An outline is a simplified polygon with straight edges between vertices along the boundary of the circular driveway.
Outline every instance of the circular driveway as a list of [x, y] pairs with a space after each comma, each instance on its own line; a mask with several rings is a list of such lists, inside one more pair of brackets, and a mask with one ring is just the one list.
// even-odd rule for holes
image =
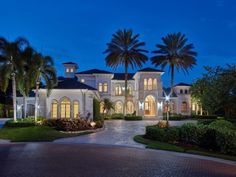
[[67, 144], [41, 143], [15, 144], [10, 144], [0, 145], [0, 176], [5, 177], [86, 177], [139, 177], [186, 177], [236, 177], [236, 163], [230, 162], [211, 161], [206, 159], [202, 159], [179, 153], [161, 151], [147, 150], [142, 149], [116, 146], [84, 144]]
[[[105, 121], [105, 130], [96, 133], [75, 137], [59, 139], [54, 141], [56, 143], [71, 143], [75, 144], [79, 143], [86, 144], [96, 144], [113, 145], [117, 145], [133, 147], [137, 147], [144, 148], [145, 146], [141, 144], [137, 143], [133, 141], [133, 137], [136, 135], [144, 134], [145, 132], [145, 127], [148, 125], [152, 125], [157, 124], [158, 121], [147, 120], [139, 121], [131, 121], [117, 120], [113, 120], [111, 121]], [[196, 122], [194, 121], [189, 120], [187, 121], [170, 121], [171, 126], [179, 125], [183, 124], [187, 122]]]

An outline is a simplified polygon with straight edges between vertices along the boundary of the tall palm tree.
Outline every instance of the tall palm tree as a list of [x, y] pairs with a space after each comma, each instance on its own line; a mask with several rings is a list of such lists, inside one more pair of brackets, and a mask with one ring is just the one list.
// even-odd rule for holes
[[24, 117], [28, 116], [26, 115], [27, 109], [26, 98], [29, 94], [29, 93], [35, 85], [35, 78], [31, 76], [36, 72], [35, 67], [32, 66], [35, 64], [34, 60], [35, 62], [36, 53], [33, 48], [29, 47], [28, 47], [23, 51], [22, 56], [22, 60], [25, 60], [22, 72], [19, 73], [17, 77], [17, 87], [20, 92], [23, 96], [23, 105], [24, 110], [23, 112]]
[[43, 83], [45, 83], [45, 87], [47, 88], [47, 95], [49, 95], [50, 91], [57, 83], [57, 79], [56, 70], [54, 66], [53, 59], [49, 56], [43, 56], [40, 54], [36, 54], [36, 55], [34, 58], [34, 63], [32, 71], [34, 71], [34, 76], [35, 78], [33, 79], [35, 82], [35, 122], [37, 121], [38, 111], [38, 92], [41, 81]]
[[193, 51], [194, 47], [193, 43], [187, 44], [186, 44], [188, 40], [185, 35], [178, 32], [179, 33], [168, 34], [167, 36], [163, 37], [162, 36], [162, 40], [163, 44], [158, 44], [155, 46], [159, 49], [152, 52], [156, 55], [151, 58], [152, 64], [154, 64], [156, 67], [160, 65], [163, 70], [168, 64], [169, 66], [169, 71], [171, 74], [171, 91], [170, 96], [172, 96], [173, 92], [174, 79], [174, 75], [175, 67], [178, 71], [182, 70], [184, 73], [188, 73], [188, 70], [193, 68], [194, 65], [196, 65], [196, 60], [197, 52]]
[[154, 64], [156, 67], [160, 65], [163, 70], [168, 64], [169, 68], [169, 72], [171, 73], [171, 89], [169, 97], [170, 96], [171, 97], [173, 93], [174, 81], [174, 77], [175, 67], [178, 71], [182, 70], [184, 73], [188, 73], [188, 70], [193, 68], [194, 65], [196, 65], [196, 58], [197, 54], [194, 50], [193, 52], [194, 46], [192, 43], [188, 44], [186, 44], [188, 39], [184, 35], [179, 32], [177, 33], [169, 34], [166, 36], [162, 38], [162, 40], [163, 44], [158, 44], [155, 46], [159, 49], [152, 52], [156, 55], [151, 58], [152, 64]]
[[12, 81], [12, 87], [13, 101], [14, 121], [16, 121], [16, 110], [17, 112], [16, 105], [16, 76], [21, 72], [22, 72], [24, 62], [21, 58], [21, 55], [24, 49], [29, 45], [28, 41], [22, 38], [17, 39], [13, 42], [7, 41], [5, 38], [1, 37], [0, 38], [0, 74], [2, 85], [2, 91], [6, 91], [7, 88], [10, 80]]
[[107, 44], [107, 48], [104, 53], [107, 54], [105, 60], [106, 60], [106, 64], [114, 69], [115, 69], [120, 65], [124, 66], [125, 80], [125, 95], [124, 110], [124, 114], [126, 114], [126, 108], [128, 92], [127, 89], [128, 72], [128, 68], [130, 65], [133, 70], [136, 66], [141, 68], [144, 63], [148, 60], [148, 57], [144, 54], [148, 52], [140, 47], [146, 46], [145, 45], [145, 43], [139, 41], [139, 34], [133, 34], [133, 30], [129, 30], [123, 29], [124, 30], [119, 30], [114, 34], [112, 36], [112, 40], [108, 43]]
[[106, 98], [103, 100], [103, 115], [106, 111], [107, 115], [111, 110], [114, 110], [114, 104], [111, 100], [110, 102], [110, 99]]

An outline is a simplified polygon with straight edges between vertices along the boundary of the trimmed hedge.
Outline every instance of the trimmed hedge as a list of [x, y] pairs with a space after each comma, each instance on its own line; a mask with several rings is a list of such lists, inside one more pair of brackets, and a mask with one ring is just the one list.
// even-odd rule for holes
[[30, 117], [22, 119], [17, 119], [17, 120], [15, 123], [14, 120], [8, 120], [4, 125], [4, 127], [28, 127], [38, 125], [38, 123], [39, 122], [44, 120], [46, 119], [42, 117], [38, 117], [37, 120], [38, 122], [36, 124], [34, 119], [33, 117]]
[[198, 146], [210, 150], [219, 151], [223, 153], [228, 154], [236, 155], [236, 132], [235, 128], [232, 123], [224, 120], [216, 120], [209, 125], [189, 123], [185, 124], [178, 128], [174, 127], [165, 128], [161, 128], [156, 125], [154, 126], [146, 126], [146, 137], [153, 140], [157, 140], [163, 142], [177, 142], [185, 144], [197, 145]]
[[197, 119], [217, 119], [217, 115], [194, 115], [193, 117]]
[[128, 115], [124, 117], [125, 120], [130, 121], [137, 121], [142, 120], [142, 116]]
[[179, 141], [179, 128], [177, 127], [161, 128], [157, 127], [159, 126], [153, 125], [155, 126], [147, 126], [146, 128], [146, 132], [145, 137], [149, 139], [155, 140], [163, 142], [174, 142]]

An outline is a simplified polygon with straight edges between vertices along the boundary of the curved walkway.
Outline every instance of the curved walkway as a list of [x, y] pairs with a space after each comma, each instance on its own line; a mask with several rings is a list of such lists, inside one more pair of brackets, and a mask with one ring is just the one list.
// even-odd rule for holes
[[117, 177], [190, 177], [236, 177], [236, 165], [196, 158], [179, 153], [166, 152], [150, 150], [146, 150], [138, 148], [132, 148], [116, 146], [84, 144], [67, 144], [41, 143], [13, 144], [0, 145], [0, 176], [7, 177], [28, 177], [32, 176], [37, 177], [77, 177], [81, 176], [86, 177], [110, 177], [108, 176]]
[[[117, 120], [114, 120], [110, 121], [105, 121], [105, 130], [92, 134], [76, 137], [67, 138], [59, 139], [54, 141], [55, 143], [59, 143], [88, 144], [96, 144], [113, 145], [117, 145], [133, 147], [137, 147], [144, 148], [145, 146], [141, 144], [137, 143], [133, 141], [133, 137], [136, 135], [143, 134], [145, 133], [145, 127], [148, 125], [153, 125], [157, 123], [158, 121], [147, 120], [141, 121], [131, 121]], [[170, 121], [171, 126], [185, 124], [183, 123], [190, 122], [196, 122], [194, 121], [189, 120], [187, 121]]]

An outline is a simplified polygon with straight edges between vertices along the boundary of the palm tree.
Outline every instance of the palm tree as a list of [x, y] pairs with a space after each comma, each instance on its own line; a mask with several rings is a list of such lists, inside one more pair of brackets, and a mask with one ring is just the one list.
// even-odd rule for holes
[[111, 42], [107, 44], [107, 48], [104, 53], [107, 54], [106, 58], [105, 58], [107, 66], [109, 66], [115, 69], [120, 65], [124, 66], [125, 80], [125, 95], [124, 110], [124, 114], [126, 114], [126, 108], [128, 92], [127, 93], [128, 72], [128, 68], [130, 65], [132, 69], [139, 67], [141, 68], [144, 63], [148, 60], [148, 57], [144, 54], [148, 52], [140, 47], [146, 46], [145, 45], [145, 43], [139, 41], [139, 34], [134, 35], [132, 30], [128, 30], [124, 29], [125, 30], [119, 30], [114, 34], [112, 36]]
[[20, 38], [16, 39], [14, 42], [10, 42], [5, 39], [6, 38], [0, 37], [0, 74], [2, 85], [2, 91], [6, 91], [7, 88], [10, 80], [12, 81], [12, 87], [13, 101], [14, 121], [16, 121], [16, 76], [21, 72], [22, 72], [24, 62], [21, 58], [21, 55], [24, 49], [29, 45], [27, 40]]
[[28, 47], [23, 51], [22, 56], [22, 60], [25, 60], [22, 72], [18, 74], [17, 81], [17, 87], [20, 92], [23, 96], [23, 102], [24, 114], [23, 118], [24, 117], [28, 116], [26, 115], [27, 109], [26, 98], [29, 94], [29, 93], [35, 85], [34, 86], [35, 82], [34, 77], [31, 76], [37, 71], [33, 70], [36, 68], [34, 67], [33, 67], [36, 54], [36, 52], [30, 47]]
[[168, 64], [169, 68], [169, 72], [171, 73], [171, 89], [169, 97], [170, 96], [171, 97], [173, 93], [174, 79], [174, 75], [175, 67], [178, 71], [182, 70], [184, 73], [188, 73], [188, 70], [193, 68], [194, 65], [196, 65], [196, 58], [197, 54], [194, 50], [193, 52], [194, 46], [192, 43], [188, 44], [186, 44], [187, 40], [188, 40], [185, 36], [185, 35], [179, 32], [177, 33], [169, 34], [166, 36], [162, 38], [163, 44], [158, 44], [155, 46], [159, 49], [152, 52], [156, 55], [151, 58], [152, 64], [154, 64], [156, 67], [160, 65], [163, 70]]
[[41, 82], [45, 83], [45, 87], [47, 88], [47, 95], [49, 95], [50, 91], [57, 83], [57, 78], [56, 71], [52, 58], [49, 56], [42, 56], [42, 55], [38, 53], [34, 58], [34, 63], [32, 71], [36, 72], [34, 73], [34, 77], [36, 78], [33, 79], [35, 82], [35, 122], [37, 121], [38, 111], [38, 93], [39, 87]]
[[103, 115], [105, 112], [108, 113], [112, 110], [114, 110], [114, 105], [112, 101], [109, 100], [111, 99], [105, 98], [103, 101]]

